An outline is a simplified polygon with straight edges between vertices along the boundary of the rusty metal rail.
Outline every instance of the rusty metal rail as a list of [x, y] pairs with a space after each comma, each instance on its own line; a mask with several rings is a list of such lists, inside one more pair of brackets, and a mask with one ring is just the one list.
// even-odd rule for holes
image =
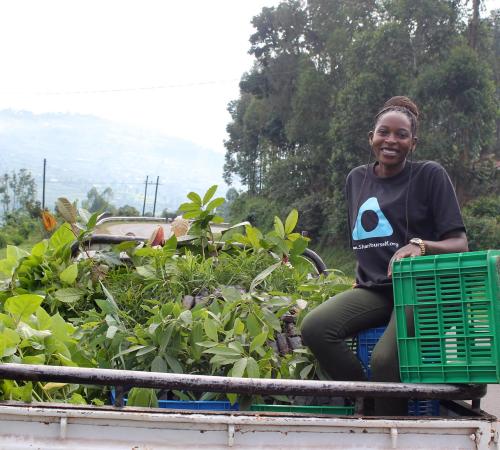
[[242, 378], [150, 372], [104, 369], [18, 364], [0, 364], [0, 379], [64, 382], [79, 384], [185, 390], [222, 393], [291, 395], [306, 396], [311, 395], [357, 397], [391, 397], [419, 399], [449, 399], [466, 400], [482, 398], [486, 393], [486, 385], [419, 384], [399, 383], [299, 380]]

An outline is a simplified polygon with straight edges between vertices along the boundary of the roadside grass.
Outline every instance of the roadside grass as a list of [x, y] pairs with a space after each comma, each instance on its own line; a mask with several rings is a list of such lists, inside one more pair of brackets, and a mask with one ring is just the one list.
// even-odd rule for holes
[[328, 269], [336, 269], [342, 271], [347, 276], [354, 279], [355, 277], [355, 261], [353, 253], [349, 249], [342, 247], [331, 247], [333, 246], [323, 247], [319, 246], [313, 249], [324, 261]]

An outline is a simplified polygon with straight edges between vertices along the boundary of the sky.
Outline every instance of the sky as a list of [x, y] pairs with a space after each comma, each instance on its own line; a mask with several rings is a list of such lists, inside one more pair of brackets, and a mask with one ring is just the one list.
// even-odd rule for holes
[[[89, 114], [137, 127], [159, 131], [168, 136], [186, 139], [221, 153], [230, 117], [226, 105], [239, 96], [238, 83], [243, 73], [251, 68], [253, 58], [248, 54], [250, 34], [254, 31], [249, 21], [265, 6], [276, 6], [280, 0], [17, 0], [0, 2], [0, 59], [2, 66], [0, 73], [0, 109], [28, 110], [36, 113], [61, 112]], [[485, 0], [487, 10], [498, 4], [498, 0]]]
[[61, 0], [17, 0], [0, 2], [0, 59], [2, 66], [0, 73], [0, 109], [28, 110], [35, 113], [64, 112], [93, 115], [114, 121], [160, 132], [168, 136], [183, 138], [220, 153], [224, 152], [223, 141], [226, 137], [225, 129], [230, 120], [226, 105], [239, 96], [238, 83], [243, 73], [251, 68], [253, 59], [249, 54], [249, 38], [253, 31], [250, 21], [265, 6], [276, 6], [280, 0], [87, 0], [83, 1]]

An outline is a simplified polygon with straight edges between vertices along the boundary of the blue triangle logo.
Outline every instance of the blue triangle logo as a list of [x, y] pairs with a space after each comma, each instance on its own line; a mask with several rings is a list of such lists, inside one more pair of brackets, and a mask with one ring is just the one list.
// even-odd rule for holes
[[[377, 198], [371, 197], [364, 202], [359, 209], [354, 228], [352, 232], [352, 240], [361, 240], [370, 238], [385, 237], [389, 236], [393, 234], [393, 228], [381, 210]], [[361, 220], [363, 213], [367, 211], [372, 211], [378, 216], [378, 223], [376, 228], [370, 231], [366, 231], [363, 226]]]

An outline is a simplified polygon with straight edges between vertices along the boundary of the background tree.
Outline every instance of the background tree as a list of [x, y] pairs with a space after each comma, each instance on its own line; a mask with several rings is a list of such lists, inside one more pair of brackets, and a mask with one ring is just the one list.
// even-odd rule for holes
[[101, 192], [99, 192], [96, 187], [92, 187], [87, 194], [87, 199], [82, 201], [82, 206], [86, 209], [91, 212], [108, 212], [115, 216], [116, 213], [116, 208], [110, 203], [113, 196], [112, 188], [108, 187]]

